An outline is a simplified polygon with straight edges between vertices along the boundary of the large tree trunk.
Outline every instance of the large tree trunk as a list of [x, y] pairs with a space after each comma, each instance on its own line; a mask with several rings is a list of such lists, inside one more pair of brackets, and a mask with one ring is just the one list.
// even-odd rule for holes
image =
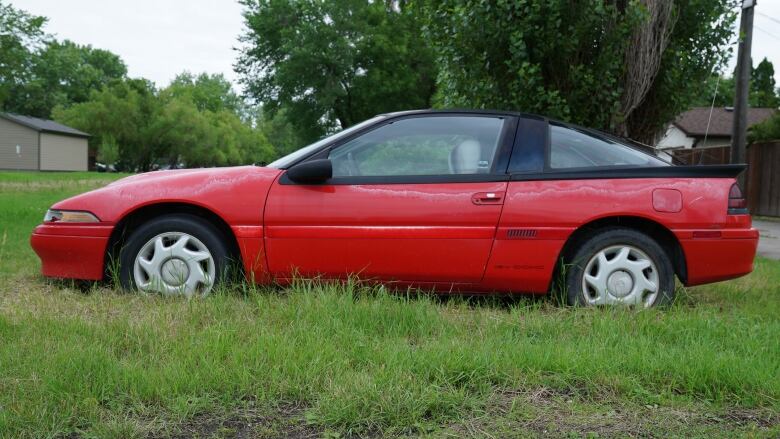
[[[675, 24], [674, 11], [675, 6], [673, 0], [641, 0], [647, 11], [647, 16], [642, 24], [638, 26], [633, 35], [625, 55], [626, 69], [623, 84], [623, 93], [620, 104], [619, 118], [616, 122], [616, 130], [619, 135], [630, 136], [628, 120], [636, 109], [642, 104], [654, 82], [660, 68], [662, 56], [669, 43], [671, 34]], [[636, 139], [643, 142], [649, 139]]]

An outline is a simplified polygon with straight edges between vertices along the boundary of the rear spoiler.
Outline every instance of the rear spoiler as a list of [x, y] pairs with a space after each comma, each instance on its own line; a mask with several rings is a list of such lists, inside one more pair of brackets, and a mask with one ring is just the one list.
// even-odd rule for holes
[[735, 178], [747, 168], [747, 164], [728, 164], [724, 165], [685, 165], [650, 167], [606, 167], [598, 169], [564, 170], [553, 170], [541, 173], [530, 174], [512, 174], [509, 178], [513, 181], [558, 180], [597, 179], [661, 178]]

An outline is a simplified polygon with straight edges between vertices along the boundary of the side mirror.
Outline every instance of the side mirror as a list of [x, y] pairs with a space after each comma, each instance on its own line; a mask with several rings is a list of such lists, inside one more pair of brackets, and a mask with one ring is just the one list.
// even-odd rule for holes
[[333, 173], [332, 162], [328, 159], [317, 159], [298, 164], [292, 167], [287, 170], [287, 175], [289, 179], [297, 183], [304, 184], [319, 184], [324, 182], [331, 178]]

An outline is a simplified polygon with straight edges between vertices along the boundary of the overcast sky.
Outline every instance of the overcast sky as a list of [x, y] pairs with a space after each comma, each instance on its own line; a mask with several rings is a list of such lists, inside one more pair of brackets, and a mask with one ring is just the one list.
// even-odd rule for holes
[[[60, 39], [69, 39], [75, 42], [109, 50], [121, 56], [127, 65], [130, 76], [148, 78], [163, 87], [177, 74], [183, 71], [221, 73], [235, 83], [237, 78], [232, 68], [238, 54], [234, 49], [238, 44], [237, 38], [243, 28], [242, 7], [234, 0], [9, 0], [13, 5], [34, 14], [49, 17], [46, 30]], [[755, 64], [766, 56], [775, 66], [777, 81], [780, 85], [780, 0], [758, 0], [754, 23], [755, 27], [752, 54]], [[730, 75], [734, 67], [733, 60], [726, 70]]]
[[242, 7], [234, 0], [16, 0], [9, 0], [15, 7], [49, 18], [45, 30], [60, 39], [69, 39], [80, 44], [89, 44], [95, 47], [109, 50], [119, 55], [127, 65], [130, 77], [146, 77], [161, 86], [166, 85], [178, 74], [185, 70], [195, 73], [203, 72], [224, 74], [230, 81], [237, 82], [233, 67], [237, 54], [233, 48], [238, 46], [238, 37], [243, 28]]

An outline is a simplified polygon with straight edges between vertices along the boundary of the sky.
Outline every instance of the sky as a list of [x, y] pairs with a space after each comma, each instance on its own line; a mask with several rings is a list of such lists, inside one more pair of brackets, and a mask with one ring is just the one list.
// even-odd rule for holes
[[178, 74], [186, 70], [195, 73], [222, 73], [229, 81], [237, 83], [237, 76], [232, 69], [238, 54], [234, 49], [239, 45], [238, 39], [243, 27], [242, 6], [232, 0], [9, 0], [13, 6], [33, 14], [49, 17], [45, 30], [59, 39], [68, 39], [80, 44], [89, 44], [97, 48], [106, 49], [119, 55], [127, 65], [129, 77], [145, 77], [153, 81], [159, 86], [165, 86]]
[[[195, 73], [222, 73], [230, 81], [237, 85], [237, 76], [232, 69], [238, 54], [234, 48], [239, 45], [238, 38], [243, 28], [242, 7], [234, 0], [9, 0], [15, 7], [50, 18], [46, 30], [60, 39], [69, 39], [80, 44], [89, 44], [118, 54], [127, 64], [130, 76], [147, 78], [164, 87], [179, 73], [186, 70]], [[766, 56], [775, 66], [777, 83], [780, 84], [780, 0], [758, 0], [754, 22], [754, 33], [752, 55], [755, 65]], [[725, 70], [730, 76], [736, 62], [732, 59]]]

